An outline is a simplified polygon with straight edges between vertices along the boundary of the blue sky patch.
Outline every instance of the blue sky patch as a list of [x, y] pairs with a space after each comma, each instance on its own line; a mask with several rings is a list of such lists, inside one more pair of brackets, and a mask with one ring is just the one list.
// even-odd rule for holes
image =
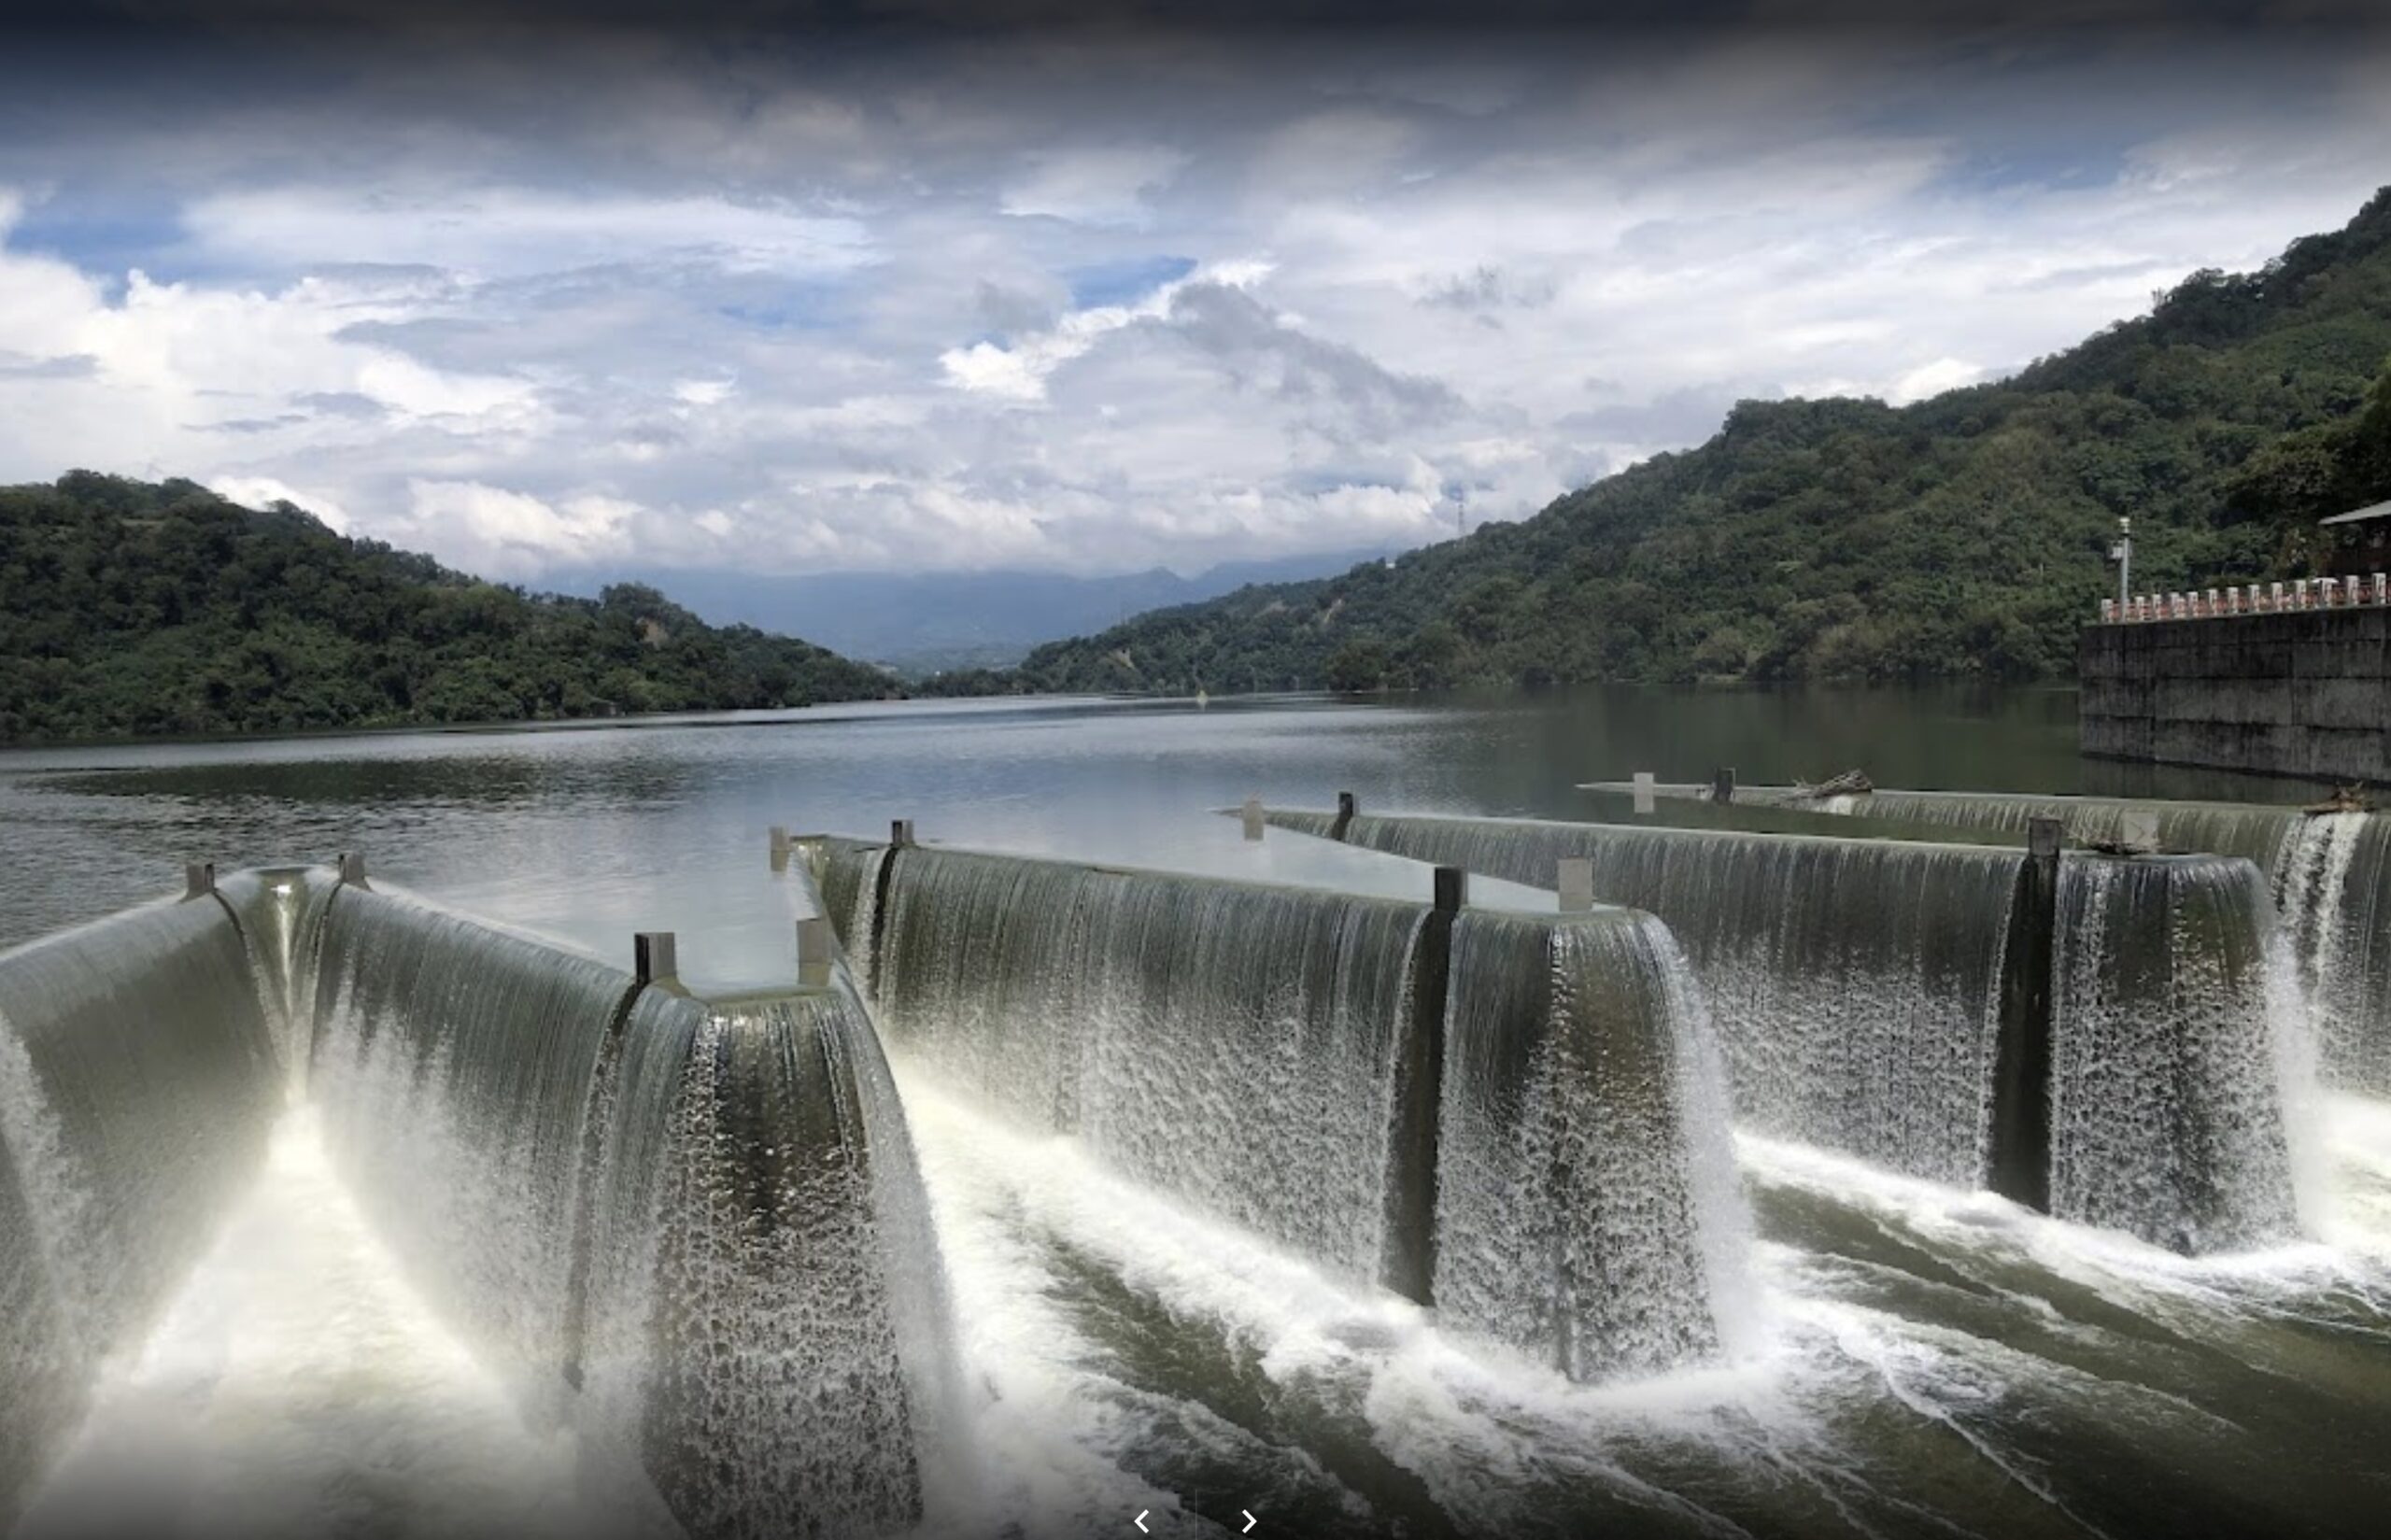
[[1079, 309], [1126, 304], [1142, 298], [1163, 285], [1184, 277], [1197, 266], [1194, 259], [1170, 255], [1155, 255], [1101, 263], [1068, 270], [1063, 276], [1070, 287], [1072, 307]]

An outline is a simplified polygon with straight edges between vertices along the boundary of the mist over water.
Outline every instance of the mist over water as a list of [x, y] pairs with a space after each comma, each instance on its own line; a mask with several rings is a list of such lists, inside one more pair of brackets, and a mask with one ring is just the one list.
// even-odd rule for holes
[[[2302, 1100], [2279, 1153], [2231, 1169], [2295, 1191], [2297, 1224], [2254, 1226], [2217, 1254], [2193, 1258], [1834, 1150], [1786, 1124], [1719, 1126], [1734, 1033], [1756, 1005], [1704, 992], [1671, 1008], [1717, 1018], [1670, 1049], [1701, 1094], [1676, 1119], [1717, 1144], [1691, 1158], [1701, 1202], [1734, 1211], [1680, 1267], [1741, 1276], [1719, 1293], [1717, 1349], [1576, 1383], [1550, 1363], [1316, 1262], [1304, 1227], [1275, 1235], [1231, 1202], [1144, 1180], [1134, 1151], [1208, 1138], [1222, 1109], [1170, 1075], [1140, 1082], [1111, 1137], [1013, 1117], [980, 1080], [889, 1026], [893, 1077], [857, 1067], [858, 1094], [902, 1106], [954, 1322], [951, 1441], [970, 1454], [919, 1521], [925, 1534], [1122, 1533], [1141, 1508], [1157, 1533], [1276, 1533], [1815, 1535], [2371, 1533], [2391, 1424], [2391, 1110], [2344, 1090]], [[0, 757], [0, 813], [59, 862], [6, 899], [20, 935], [163, 889], [177, 856], [275, 863], [363, 848], [378, 879], [621, 966], [632, 929], [677, 929], [686, 975], [729, 987], [793, 977], [792, 923], [814, 899], [766, 862], [766, 825], [874, 835], [910, 815], [927, 837], [1124, 863], [1303, 868], [1303, 845], [1280, 830], [1251, 848], [1213, 812], [1251, 794], [1317, 808], [1349, 786], [1371, 808], [1557, 815], [1592, 812], [1567, 784], [1642, 768], [1690, 780], [1730, 755], [1755, 779], [1774, 756], [1784, 778], [1856, 759], [1855, 738], [1926, 744], [1891, 705], [1817, 709], [1814, 736], [1779, 740], [1775, 708], [1683, 699], [1664, 713], [1627, 699], [1484, 709], [1052, 709], [801, 714], [786, 725], [366, 740]], [[577, 1448], [512, 1385], [502, 1330], [454, 1297], [455, 1272], [415, 1265], [403, 1217], [457, 1185], [433, 1163], [364, 1180], [372, 1127], [333, 1108], [375, 1065], [366, 1036], [340, 1028], [297, 1102], [259, 1121], [273, 1131], [143, 1332], [87, 1376], [92, 1401], [26, 1520], [29, 1535], [130, 1512], [169, 1533], [589, 1533], [603, 1523], [576, 1480]], [[2014, 700], [1875, 774], [2079, 787], [2063, 739]], [[464, 1236], [534, 1281], [507, 1297], [543, 1310], [546, 1258], [503, 1236]], [[0, 1126], [13, 1153], [41, 1145], [0, 1062]], [[252, 957], [307, 952], [304, 912], [287, 940], [252, 935]], [[429, 1106], [386, 1114], [399, 1148], [423, 1123]], [[2231, 1096], [2202, 1117], [2202, 1138], [2236, 1129]], [[1687, 978], [1700, 982], [1698, 940], [1679, 932]]]

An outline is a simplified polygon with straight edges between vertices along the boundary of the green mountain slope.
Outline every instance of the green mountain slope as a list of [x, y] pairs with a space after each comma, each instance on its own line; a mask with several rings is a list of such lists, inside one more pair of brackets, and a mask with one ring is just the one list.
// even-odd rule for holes
[[712, 629], [648, 587], [618, 585], [595, 600], [537, 596], [465, 577], [424, 557], [342, 536], [288, 503], [262, 511], [238, 507], [185, 480], [151, 485], [77, 471], [51, 486], [0, 487], [0, 742], [539, 719], [630, 712], [750, 708], [899, 694], [887, 676], [811, 644], [742, 627]]
[[2336, 458], [2391, 349], [2391, 189], [2384, 190], [2341, 232], [2300, 239], [2257, 274], [2196, 273], [2139, 318], [2008, 378], [1897, 409], [1871, 400], [1745, 402], [1705, 445], [1649, 460], [1560, 500], [1537, 515], [1323, 581], [1251, 587], [1219, 600], [1153, 613], [1095, 636], [1039, 648], [1011, 678], [1015, 688], [1188, 691], [1196, 688], [1435, 686], [1484, 682], [2055, 677], [2072, 668], [2074, 632], [2115, 582], [2103, 558], [2121, 514], [2136, 518], [2137, 586], [2164, 589], [2284, 575], [2307, 558], [2300, 521], [2367, 483]]

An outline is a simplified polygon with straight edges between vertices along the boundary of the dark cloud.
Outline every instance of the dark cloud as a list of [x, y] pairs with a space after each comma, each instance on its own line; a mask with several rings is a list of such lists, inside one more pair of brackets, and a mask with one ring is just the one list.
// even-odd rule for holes
[[582, 31], [621, 27], [732, 32], [1008, 32], [1058, 29], [1151, 30], [1379, 28], [1592, 30], [1674, 30], [1742, 24], [1785, 29], [1952, 29], [2000, 25], [2013, 28], [2357, 25], [2380, 21], [2380, 8], [2362, 0], [1945, 0], [1925, 7], [1909, 0], [21, 0], [11, 12], [18, 27], [101, 35], [177, 28], [228, 31], [441, 27], [463, 23]]
[[1168, 321], [1182, 337], [1223, 365], [1242, 386], [1266, 390], [1282, 399], [1322, 402], [1350, 416], [1362, 432], [1375, 438], [1456, 413], [1464, 408], [1460, 397], [1439, 380], [1392, 372], [1357, 349], [1289, 328], [1247, 291], [1223, 284], [1199, 282], [1187, 284], [1173, 296]]
[[1537, 308], [1549, 304], [1557, 294], [1557, 284], [1550, 276], [1524, 276], [1494, 265], [1481, 264], [1467, 274], [1455, 276], [1431, 290], [1419, 302], [1426, 306], [1469, 312]]
[[1701, 442], [1716, 432], [1735, 402], [1757, 393], [1751, 385], [1716, 381], [1672, 390], [1647, 402], [1620, 403], [1566, 415], [1556, 419], [1553, 427], [1563, 432], [1587, 438], [1639, 445], [1682, 445]]
[[273, 417], [230, 419], [191, 426], [199, 431], [237, 434], [256, 434], [269, 432], [307, 422], [309, 418], [304, 414], [284, 414]]
[[97, 374], [98, 360], [91, 355], [78, 354], [36, 358], [0, 349], [0, 379], [42, 380], [84, 379]]
[[975, 300], [976, 312], [987, 330], [999, 335], [1041, 331], [1053, 324], [1060, 312], [1059, 293], [1040, 293], [983, 279], [977, 285]]
[[361, 420], [373, 420], [388, 416], [388, 408], [369, 396], [353, 391], [307, 392], [289, 398], [290, 404], [320, 417]]

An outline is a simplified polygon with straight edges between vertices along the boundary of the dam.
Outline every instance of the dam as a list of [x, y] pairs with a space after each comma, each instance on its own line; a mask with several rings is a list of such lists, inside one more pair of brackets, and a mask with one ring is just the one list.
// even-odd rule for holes
[[2233, 857], [2118, 859], [2052, 848], [2039, 857], [2007, 848], [1523, 820], [1365, 813], [1349, 799], [1337, 812], [1269, 810], [1276, 827], [1526, 883], [1576, 863], [1592, 897], [1651, 911], [1676, 933], [1719, 1021], [1738, 1115], [1762, 1133], [1833, 1149], [1927, 1180], [1992, 1189], [2066, 1218], [2121, 1229], [2184, 1251], [2233, 1250], [2297, 1234], [2299, 1217], [2285, 1080], [2299, 1073], [2271, 910], [2257, 869]]
[[[1756, 809], [1768, 819], [1820, 829], [1859, 825], [1875, 833], [2017, 840], [2034, 819], [2053, 819], [2072, 839], [2115, 846], [2242, 856], [2265, 872], [2313, 1013], [2322, 1072], [2329, 1083], [2377, 1095], [2391, 1094], [2391, 1033], [2381, 1024], [2391, 1013], [2391, 820], [2361, 806], [2329, 800], [2313, 806], [2014, 793], [1926, 791], [1883, 788], [1819, 796], [1792, 785], [1737, 785], [1729, 803], [1715, 802], [1716, 782], [1660, 784], [1648, 788], [1657, 798], [1680, 804], [1707, 803], [1710, 814], [1733, 821]], [[1617, 799], [1634, 796], [1632, 783], [1587, 783], [1579, 788]]]
[[2370, 584], [2361, 577], [2318, 579], [2296, 586], [2297, 606], [2255, 591], [2223, 603], [2219, 594], [2172, 596], [2172, 603], [2143, 605], [2129, 615], [2112, 610], [2079, 633], [2080, 743], [2085, 756], [2222, 769], [2304, 779], [2391, 782], [2391, 585], [2375, 573]]
[[432, 1304], [535, 1424], [572, 1424], [589, 1507], [623, 1534], [842, 1535], [900, 1532], [924, 1515], [926, 1431], [935, 1424], [947, 1375], [938, 1268], [902, 1119], [860, 1000], [839, 984], [712, 1004], [688, 996], [667, 971], [631, 972], [371, 887], [353, 857], [338, 867], [194, 875], [184, 900], [153, 905], [0, 956], [0, 1207], [8, 1403], [0, 1415], [0, 1519], [13, 1519], [80, 1417], [99, 1363], [140, 1338], [262, 1158], [277, 1108], [302, 1095], [319, 1111], [334, 1164], [384, 1242], [436, 1291]]
[[1465, 908], [1454, 884], [1427, 904], [895, 843], [809, 840], [835, 920], [870, 971], [889, 1039], [1038, 1131], [1069, 1133], [1123, 1171], [1296, 1250], [1346, 1279], [1436, 1304], [1448, 1325], [1506, 1343], [1581, 1379], [1669, 1367], [1715, 1351], [1737, 1260], [1720, 1239], [1739, 1229], [1716, 1048], [1671, 939], [1651, 917], [1622, 911], [1566, 916]]
[[[1533, 843], [1513, 820], [1271, 813], [1262, 841], [1191, 807], [1187, 831], [1061, 849], [803, 834], [705, 869], [776, 952], [733, 987], [686, 963], [695, 931], [563, 938], [527, 907], [487, 920], [343, 864], [193, 873], [187, 893], [0, 954], [0, 1269], [9, 1403], [0, 1420], [0, 1492], [29, 1537], [75, 1533], [73, 1502], [107, 1482], [106, 1423], [129, 1349], [149, 1355], [254, 1222], [245, 1195], [310, 1151], [491, 1396], [478, 1426], [508, 1462], [555, 1462], [538, 1503], [496, 1504], [457, 1533], [885, 1535], [1270, 1534], [1897, 1533], [1961, 1484], [2001, 1533], [2072, 1533], [2061, 1502], [2112, 1534], [2158, 1533], [2218, 1505], [2229, 1446], [2193, 1430], [2113, 1448], [2135, 1508], [2066, 1454], [2107, 1437], [2118, 1396], [2208, 1406], [2267, 1383], [2237, 1425], [2287, 1472], [2268, 1499], [2337, 1534], [2370, 1509], [2341, 1471], [2391, 1425], [2391, 1403], [2295, 1372], [2364, 1332], [2365, 1243], [2341, 1239], [2377, 1181], [2363, 1109], [2335, 1109], [2331, 1149], [2308, 1148], [2265, 875], [2239, 857], [2128, 858], [1933, 841], [1668, 839], [1610, 853]], [[2016, 1418], [1984, 1389], [1997, 1372], [2028, 1402]], [[2189, 1447], [2216, 1479], [2167, 1484]], [[2176, 1347], [2152, 1354], [2142, 1317], [2172, 1321]]]

